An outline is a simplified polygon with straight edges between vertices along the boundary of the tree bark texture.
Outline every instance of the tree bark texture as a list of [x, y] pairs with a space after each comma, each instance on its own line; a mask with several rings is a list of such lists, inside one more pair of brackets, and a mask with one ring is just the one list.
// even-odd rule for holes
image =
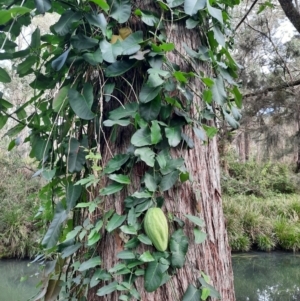
[[291, 22], [299, 33], [300, 33], [300, 14], [297, 9], [293, 4], [293, 1], [291, 0], [278, 0], [284, 12], [287, 17]]
[[[165, 202], [163, 208], [166, 214], [170, 213], [185, 221], [184, 233], [189, 237], [190, 244], [185, 266], [174, 275], [169, 282], [152, 293], [147, 293], [144, 288], [143, 277], [139, 277], [135, 284], [136, 289], [141, 293], [141, 300], [156, 301], [180, 301], [189, 284], [198, 285], [197, 279], [202, 271], [211, 277], [211, 283], [220, 293], [223, 301], [235, 301], [233, 282], [233, 275], [231, 263], [231, 255], [227, 237], [222, 206], [218, 149], [216, 137], [204, 145], [194, 134], [192, 130], [186, 128], [186, 134], [192, 138], [196, 147], [192, 149], [177, 149], [172, 152], [172, 157], [183, 157], [192, 180], [178, 185], [173, 189], [164, 194]], [[167, 27], [167, 33], [168, 41], [175, 44], [176, 51], [168, 56], [169, 60], [190, 71], [192, 67], [186, 64], [182, 58], [186, 56], [183, 46], [184, 41], [192, 50], [200, 46], [199, 32], [186, 29], [184, 23]], [[124, 249], [124, 238], [116, 232], [110, 234], [104, 233], [98, 250], [103, 262], [103, 268], [110, 268], [118, 262], [116, 254]], [[126, 191], [122, 191], [118, 196], [106, 197], [103, 210], [115, 209], [118, 214], [124, 214], [124, 198], [140, 188], [140, 180], [146, 169], [145, 164], [141, 163], [132, 171], [132, 186]], [[114, 155], [121, 153], [125, 153], [130, 144], [130, 139], [133, 132], [130, 128], [119, 127], [116, 137], [116, 141], [105, 143], [102, 139], [102, 156], [104, 164]], [[195, 244], [193, 232], [194, 226], [186, 219], [185, 214], [191, 214], [204, 218], [206, 226], [207, 238], [203, 244]], [[118, 301], [119, 291], [103, 297], [96, 296], [96, 292], [103, 284], [90, 291], [89, 300]], [[137, 96], [143, 82], [143, 71], [139, 74], [128, 75], [127, 78], [135, 89]], [[135, 1], [137, 7], [154, 11], [152, 0], [149, 5], [144, 1]], [[141, 24], [129, 25], [133, 31], [143, 28]], [[202, 91], [200, 81], [192, 87], [198, 92]], [[199, 97], [194, 96], [194, 105], [201, 106]], [[176, 228], [176, 223], [170, 223], [170, 235]], [[134, 95], [130, 92], [131, 88], [127, 86], [127, 91], [134, 102]], [[204, 66], [192, 66], [200, 71]], [[109, 184], [109, 180], [102, 182], [104, 186]], [[196, 114], [196, 109], [191, 109], [191, 114]], [[140, 252], [144, 251], [142, 246]], [[107, 111], [108, 107], [103, 109]]]

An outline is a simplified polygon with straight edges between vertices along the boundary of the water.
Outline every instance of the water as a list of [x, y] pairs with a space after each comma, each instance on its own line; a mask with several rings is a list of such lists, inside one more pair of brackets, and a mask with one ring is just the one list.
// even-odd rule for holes
[[[235, 279], [235, 288], [237, 301], [300, 301], [300, 254], [274, 252], [270, 253], [257, 253], [233, 254], [233, 267]], [[29, 276], [35, 274], [38, 270], [37, 266], [28, 266], [29, 261], [5, 260], [0, 260], [0, 301], [27, 301], [39, 291], [35, 286], [39, 279]], [[20, 282], [20, 278], [27, 275], [29, 277], [26, 281]]]
[[[39, 271], [37, 265], [32, 265], [28, 267], [29, 261], [7, 260], [0, 260], [0, 301], [24, 301], [28, 300], [36, 294], [39, 290], [36, 285], [39, 279], [35, 276], [30, 277]], [[21, 277], [25, 277], [23, 276], [28, 277], [26, 281], [20, 282]]]
[[250, 253], [234, 255], [232, 256], [235, 281], [236, 301], [300, 301], [300, 254], [277, 252], [270, 253]]

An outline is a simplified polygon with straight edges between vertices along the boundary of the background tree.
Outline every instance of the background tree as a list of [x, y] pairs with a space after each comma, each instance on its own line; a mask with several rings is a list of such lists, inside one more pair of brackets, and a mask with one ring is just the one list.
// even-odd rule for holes
[[[299, 83], [298, 58], [297, 46], [298, 42], [297, 35], [291, 33], [290, 26], [280, 6], [275, 2], [271, 3], [267, 1], [260, 5], [256, 3], [238, 7], [235, 12], [237, 22], [236, 31], [236, 45], [239, 50], [235, 55], [236, 59], [243, 67], [240, 72], [240, 78], [244, 93], [244, 99], [243, 118], [239, 130], [235, 132], [231, 139], [235, 144], [242, 161], [249, 160], [250, 154], [259, 160], [271, 158], [298, 162], [298, 119], [299, 112], [297, 96]], [[253, 148], [253, 141], [257, 142]]]

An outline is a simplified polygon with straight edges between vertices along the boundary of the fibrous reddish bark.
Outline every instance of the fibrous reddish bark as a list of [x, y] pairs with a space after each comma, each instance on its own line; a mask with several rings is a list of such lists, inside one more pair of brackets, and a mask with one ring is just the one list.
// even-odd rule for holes
[[[192, 181], [183, 184], [179, 184], [173, 189], [164, 194], [165, 202], [163, 210], [177, 216], [186, 222], [184, 232], [189, 238], [190, 243], [185, 266], [172, 276], [170, 281], [152, 293], [147, 293], [144, 289], [143, 279], [141, 276], [136, 282], [136, 287], [141, 295], [141, 300], [156, 301], [180, 301], [189, 284], [197, 285], [197, 279], [202, 271], [211, 277], [212, 284], [220, 293], [223, 301], [235, 301], [233, 282], [233, 276], [231, 264], [231, 259], [222, 207], [218, 150], [216, 137], [204, 145], [194, 134], [191, 130], [186, 129], [187, 133], [193, 140], [196, 146], [192, 149], [173, 150], [173, 157], [184, 157], [186, 167], [190, 174]], [[191, 66], [186, 64], [181, 58], [186, 56], [183, 46], [185, 42], [190, 48], [195, 49], [200, 46], [199, 32], [186, 29], [184, 24], [167, 29], [168, 42], [174, 42], [177, 51], [169, 55], [169, 60], [173, 63], [180, 65], [182, 69], [188, 70]], [[124, 243], [118, 233], [110, 234], [104, 234], [99, 250], [104, 268], [110, 268], [118, 262], [116, 254], [124, 249]], [[105, 211], [112, 207], [120, 214], [124, 212], [123, 201], [126, 196], [139, 188], [141, 178], [145, 171], [145, 166], [142, 164], [133, 171], [132, 186], [127, 192], [123, 192], [117, 197], [107, 197], [105, 201]], [[130, 129], [119, 128], [117, 135], [117, 141], [109, 144], [110, 151], [106, 146], [102, 151], [102, 156], [104, 163], [110, 158], [111, 154], [124, 153], [129, 146], [132, 133]], [[194, 226], [185, 218], [185, 214], [197, 215], [205, 220], [206, 225], [207, 239], [203, 244], [197, 245], [194, 242], [193, 230]], [[104, 300], [109, 301], [118, 300], [118, 292], [102, 297], [96, 296], [96, 290], [90, 292], [89, 300]], [[137, 7], [145, 9], [155, 10], [152, 1], [135, 1]], [[138, 91], [142, 84], [141, 76], [131, 76], [131, 83]], [[193, 103], [201, 107], [201, 100], [198, 96], [194, 95]], [[193, 84], [193, 91], [201, 92], [200, 82]], [[200, 71], [205, 66], [193, 65], [194, 69]], [[175, 225], [170, 225], [170, 233], [174, 231]], [[191, 114], [196, 115], [196, 109], [191, 109]], [[141, 25], [135, 24], [136, 28]]]

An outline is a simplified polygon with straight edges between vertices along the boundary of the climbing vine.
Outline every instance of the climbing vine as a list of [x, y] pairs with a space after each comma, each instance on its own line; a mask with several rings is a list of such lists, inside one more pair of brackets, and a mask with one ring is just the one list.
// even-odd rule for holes
[[[150, 293], [166, 283], [184, 266], [189, 241], [183, 230], [185, 223], [172, 212], [167, 213], [169, 223], [177, 223], [177, 230], [170, 233], [167, 251], [157, 251], [153, 245], [156, 233], [151, 232], [151, 240], [145, 233], [143, 222], [148, 209], [154, 207], [164, 208], [164, 194], [180, 182], [192, 181], [182, 157], [173, 157], [172, 148], [184, 150], [194, 147], [194, 142], [183, 130], [189, 126], [204, 144], [218, 132], [209, 120], [224, 118], [233, 128], [237, 128], [240, 117], [241, 97], [235, 78], [238, 66], [229, 53], [234, 40], [231, 34], [229, 10], [240, 0], [184, 0], [150, 1], [149, 5], [153, 10], [136, 7], [136, 1], [125, 0], [57, 1], [44, 0], [26, 1], [0, 1], [0, 43], [1, 47], [0, 60], [12, 60], [18, 77], [33, 76], [31, 98], [13, 111], [13, 105], [0, 95], [0, 128], [3, 128], [9, 118], [14, 118], [18, 123], [5, 134], [12, 138], [8, 149], [15, 148], [18, 134], [26, 128], [30, 129], [26, 142], [30, 144], [32, 157], [39, 162], [39, 169], [35, 176], [41, 175], [48, 181], [39, 194], [42, 205], [36, 218], [45, 225], [45, 233], [41, 242], [41, 254], [35, 260], [46, 262], [40, 293], [35, 299], [53, 300], [59, 295], [61, 300], [87, 300], [89, 289], [101, 284], [97, 292], [98, 297], [120, 290], [119, 300], [140, 299], [140, 294], [134, 283], [138, 277], [144, 277], [144, 289]], [[59, 17], [48, 33], [41, 35], [39, 28], [34, 31], [26, 49], [15, 51], [15, 40], [34, 17], [48, 11]], [[116, 255], [120, 262], [106, 269], [102, 268], [102, 260], [97, 252], [102, 236], [117, 233], [124, 243], [124, 249]], [[176, 25], [198, 32], [200, 43], [195, 50], [184, 44], [185, 54], [180, 54], [165, 32], [167, 28], [172, 28], [172, 35], [176, 35]], [[202, 272], [197, 283], [190, 283], [182, 300], [205, 300], [210, 297], [218, 298], [219, 294], [209, 283], [209, 277]], [[127, 150], [121, 153], [113, 153], [108, 144], [116, 142], [120, 128], [126, 128], [131, 135]], [[186, 219], [194, 224], [195, 244], [202, 243], [206, 237], [204, 220], [197, 216], [185, 215]], [[112, 209], [106, 210], [105, 201], [121, 191], [126, 191], [122, 214]], [[140, 175], [140, 183], [132, 183], [132, 174], [142, 163], [146, 172]], [[181, 57], [188, 70], [171, 62], [170, 57], [172, 53]], [[12, 81], [9, 73], [0, 66], [0, 82], [5, 83]], [[195, 107], [193, 97], [202, 99], [201, 106]], [[110, 159], [102, 158], [104, 147], [110, 155]], [[139, 244], [151, 246], [140, 252]], [[204, 64], [210, 68], [198, 69], [199, 64]], [[141, 87], [135, 87], [137, 77]]]

